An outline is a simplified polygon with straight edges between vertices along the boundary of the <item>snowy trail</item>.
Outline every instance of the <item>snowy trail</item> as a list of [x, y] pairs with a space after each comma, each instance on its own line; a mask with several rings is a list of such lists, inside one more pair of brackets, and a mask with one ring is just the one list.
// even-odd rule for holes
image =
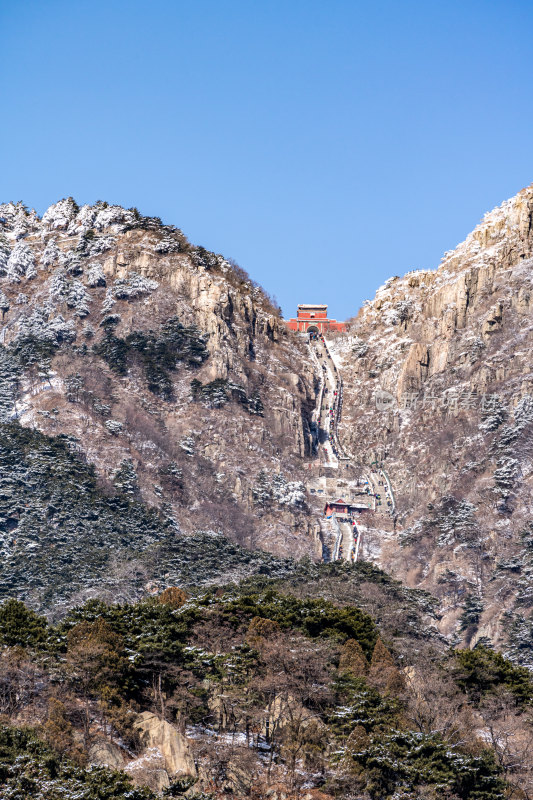
[[[348, 465], [354, 458], [341, 444], [338, 434], [338, 427], [342, 413], [343, 393], [343, 384], [339, 366], [331, 352], [324, 336], [308, 343], [319, 381], [319, 389], [317, 403], [313, 419], [318, 429], [317, 443], [319, 463], [325, 468], [339, 469], [342, 463]], [[357, 527], [353, 510], [338, 519], [336, 514], [332, 514], [324, 521], [326, 533], [334, 539], [331, 555], [332, 560], [358, 561], [362, 536], [362, 527]], [[369, 494], [372, 499], [372, 511], [386, 510], [393, 516], [395, 509], [395, 502], [390, 478], [381, 467], [377, 466], [362, 476], [363, 485], [367, 485]], [[338, 498], [328, 498], [334, 501]]]

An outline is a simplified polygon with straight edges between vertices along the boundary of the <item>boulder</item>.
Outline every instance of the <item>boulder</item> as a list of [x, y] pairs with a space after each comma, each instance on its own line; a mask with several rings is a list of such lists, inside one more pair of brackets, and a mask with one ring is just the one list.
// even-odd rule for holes
[[90, 764], [95, 765], [108, 767], [112, 769], [122, 769], [127, 760], [123, 751], [119, 746], [107, 740], [97, 740], [90, 748], [88, 754]]
[[150, 712], [144, 712], [138, 715], [133, 726], [139, 731], [142, 744], [147, 748], [155, 748], [162, 754], [167, 772], [171, 776], [181, 774], [196, 777], [196, 769], [188, 739], [174, 726]]
[[136, 786], [146, 787], [157, 793], [161, 792], [170, 786], [170, 782], [168, 773], [165, 768], [165, 760], [162, 754], [158, 748], [148, 748], [141, 757], [130, 762], [124, 769], [125, 772]]

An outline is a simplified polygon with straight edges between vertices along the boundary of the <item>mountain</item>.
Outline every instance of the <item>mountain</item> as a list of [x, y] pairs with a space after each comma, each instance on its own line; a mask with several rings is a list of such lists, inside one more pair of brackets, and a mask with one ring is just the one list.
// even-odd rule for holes
[[533, 186], [493, 211], [435, 270], [418, 270], [389, 280], [341, 332], [307, 340], [288, 331], [273, 300], [237, 265], [188, 242], [181, 230], [138, 212], [101, 202], [80, 208], [71, 197], [60, 201], [39, 217], [20, 203], [0, 205], [0, 795], [11, 800], [122, 800], [254, 798], [258, 800], [525, 800], [532, 795], [533, 521], [531, 516], [533, 401], [530, 355], [533, 255]]
[[[205, 534], [195, 545], [197, 531], [212, 531], [248, 548], [261, 547], [283, 557], [312, 553], [318, 548], [301, 478], [302, 457], [313, 449], [310, 423], [314, 402], [314, 374], [302, 343], [286, 331], [277, 307], [242, 269], [215, 254], [189, 244], [179, 229], [104, 202], [79, 208], [70, 197], [50, 207], [40, 219], [21, 204], [0, 205], [1, 365], [3, 439], [2, 444], [2, 562], [0, 581], [4, 594], [14, 592], [39, 606], [53, 598], [64, 599], [113, 574], [130, 598], [132, 588], [178, 580], [172, 556], [161, 556], [165, 541], [181, 551], [208, 551]], [[24, 577], [24, 564], [30, 556], [34, 569]], [[252, 556], [244, 550], [237, 562], [248, 562]], [[227, 546], [212, 539], [214, 551]], [[214, 577], [208, 569], [201, 580]]]
[[[388, 280], [351, 322], [350, 334], [332, 344], [344, 379], [343, 416], [338, 435], [362, 466], [377, 460], [383, 464], [391, 481], [395, 498], [395, 519], [383, 519], [366, 537], [368, 555], [408, 585], [426, 589], [440, 599], [442, 616], [439, 626], [442, 633], [472, 646], [478, 641], [492, 641], [528, 667], [533, 665], [532, 633], [533, 473], [533, 381], [531, 372], [533, 288], [533, 190], [531, 186], [486, 215], [464, 242], [445, 255], [437, 270], [418, 270]], [[464, 632], [459, 631], [462, 616]]]

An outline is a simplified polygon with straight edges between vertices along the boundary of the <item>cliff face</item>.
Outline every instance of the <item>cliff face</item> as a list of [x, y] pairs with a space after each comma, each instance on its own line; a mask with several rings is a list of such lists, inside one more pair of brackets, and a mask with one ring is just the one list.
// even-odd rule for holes
[[[486, 215], [480, 225], [454, 251], [446, 253], [437, 271], [417, 271], [389, 279], [352, 322], [350, 333], [334, 342], [344, 376], [344, 408], [340, 436], [363, 464], [381, 460], [391, 478], [396, 500], [396, 517], [389, 530], [374, 531], [369, 546], [384, 567], [410, 584], [429, 589], [442, 600], [441, 630], [457, 635], [458, 618], [462, 613], [466, 639], [474, 641], [484, 635], [516, 651], [530, 622], [531, 568], [533, 377], [531, 372], [533, 273], [533, 186]], [[478, 608], [469, 621], [464, 616], [465, 606]]]
[[282, 554], [298, 555], [313, 551], [304, 487], [299, 483], [301, 458], [311, 450], [309, 422], [314, 402], [314, 376], [302, 344], [286, 330], [275, 306], [241, 269], [217, 255], [189, 244], [181, 231], [139, 213], [103, 203], [79, 208], [70, 198], [51, 206], [41, 219], [18, 203], [0, 206], [0, 269], [2, 314], [3, 420], [14, 420], [53, 436], [61, 434], [76, 438], [76, 447], [95, 467], [102, 483], [172, 514], [183, 532], [214, 528], [248, 545], [256, 544]]

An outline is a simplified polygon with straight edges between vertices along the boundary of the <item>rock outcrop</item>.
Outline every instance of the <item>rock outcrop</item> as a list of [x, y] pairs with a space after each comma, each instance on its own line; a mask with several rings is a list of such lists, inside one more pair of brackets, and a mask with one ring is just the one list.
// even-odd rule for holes
[[139, 732], [142, 744], [152, 753], [157, 750], [162, 756], [165, 770], [169, 776], [184, 775], [196, 777], [196, 769], [188, 740], [177, 728], [151, 712], [142, 712], [136, 719], [134, 726]]

